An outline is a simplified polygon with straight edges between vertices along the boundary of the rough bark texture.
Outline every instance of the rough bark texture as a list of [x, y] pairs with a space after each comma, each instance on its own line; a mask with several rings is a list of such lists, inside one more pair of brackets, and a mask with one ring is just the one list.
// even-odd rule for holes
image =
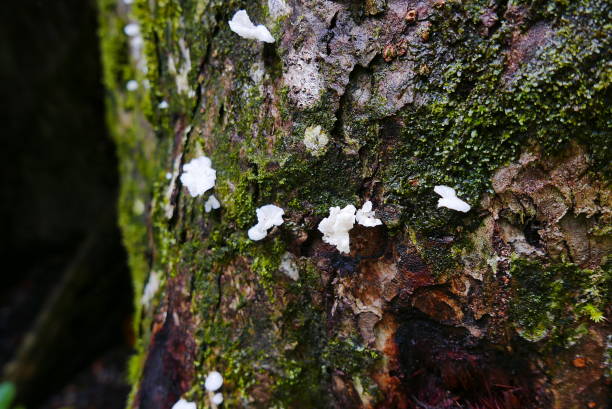
[[[198, 402], [199, 407], [214, 407], [202, 385], [208, 370], [221, 371], [226, 408], [603, 408], [607, 405], [610, 369], [609, 301], [610, 273], [610, 105], [610, 3], [603, 0], [561, 1], [396, 0], [138, 1], [131, 5], [100, 0], [103, 51], [110, 123], [117, 140], [122, 173], [121, 223], [130, 257], [136, 294], [138, 351], [131, 362], [131, 407], [167, 409], [181, 396]], [[360, 205], [369, 198], [384, 226], [351, 229], [351, 253], [345, 256], [323, 241], [316, 227], [332, 206]], [[203, 205], [209, 194], [193, 199], [178, 180], [183, 164], [202, 153], [210, 157], [218, 175], [214, 193], [222, 203], [221, 210], [205, 213]], [[270, 202], [285, 208], [285, 222], [260, 242], [249, 241], [245, 231], [255, 223], [255, 208]], [[270, 29], [277, 42], [265, 44], [239, 38], [226, 23], [239, 8]], [[437, 208], [433, 185], [452, 185], [474, 208], [467, 214]], [[150, 303], [141, 303], [144, 285], [159, 276], [162, 285]], [[314, 151], [305, 146], [318, 125], [330, 141]], [[143, 43], [122, 33], [128, 22], [140, 23]], [[138, 91], [126, 91], [126, 81], [139, 80]]]

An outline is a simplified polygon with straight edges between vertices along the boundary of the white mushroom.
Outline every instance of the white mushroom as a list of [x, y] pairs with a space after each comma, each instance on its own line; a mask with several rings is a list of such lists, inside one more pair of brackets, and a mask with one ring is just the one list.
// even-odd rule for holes
[[200, 196], [215, 185], [216, 177], [216, 171], [211, 166], [211, 160], [205, 156], [201, 156], [192, 160], [183, 166], [183, 172], [180, 177], [181, 181], [187, 188], [192, 197]]
[[340, 207], [334, 207], [330, 208], [330, 213], [329, 217], [325, 218], [319, 223], [318, 228], [323, 234], [323, 241], [329, 244], [335, 245], [340, 252], [346, 253], [350, 253], [350, 241], [349, 232], [352, 228], [355, 222], [355, 216], [356, 208], [352, 205], [348, 205], [341, 210]]
[[218, 390], [223, 384], [223, 378], [222, 376], [219, 372], [215, 371], [211, 371], [207, 376], [205, 382], [205, 388], [207, 391], [214, 392]]
[[238, 10], [229, 22], [230, 29], [243, 38], [257, 40], [269, 43], [273, 43], [275, 41], [268, 29], [263, 25], [259, 25], [255, 26], [251, 21], [246, 11], [244, 10]]
[[208, 213], [212, 211], [214, 209], [219, 209], [221, 205], [217, 198], [213, 195], [212, 194], [204, 204], [205, 208], [205, 212]]
[[139, 85], [137, 81], [135, 80], [129, 80], [126, 84], [126, 89], [129, 91], [134, 91], [138, 89]]
[[438, 200], [438, 207], [445, 207], [454, 210], [463, 212], [467, 212], [471, 209], [470, 205], [456, 196], [456, 192], [453, 188], [446, 186], [442, 185], [434, 186], [434, 192], [442, 197]]
[[224, 399], [224, 398], [222, 393], [217, 393], [215, 394], [214, 394], [211, 400], [215, 405], [219, 405], [223, 403]]
[[267, 230], [274, 226], [278, 226], [282, 225], [284, 221], [282, 217], [284, 214], [284, 210], [277, 206], [270, 204], [259, 207], [256, 211], [258, 222], [255, 226], [251, 227], [248, 231], [248, 237], [252, 240], [257, 241], [267, 237]]
[[128, 23], [124, 28], [124, 33], [128, 36], [133, 37], [139, 35], [140, 31], [140, 28], [138, 24], [134, 23]]
[[377, 226], [382, 224], [381, 220], [375, 217], [375, 213], [372, 209], [372, 202], [368, 200], [363, 205], [361, 209], [357, 211], [356, 216], [356, 221], [361, 225], [368, 227], [372, 227]]
[[175, 403], [172, 407], [172, 409], [197, 409], [197, 405], [193, 402], [189, 402], [184, 399], [181, 399]]

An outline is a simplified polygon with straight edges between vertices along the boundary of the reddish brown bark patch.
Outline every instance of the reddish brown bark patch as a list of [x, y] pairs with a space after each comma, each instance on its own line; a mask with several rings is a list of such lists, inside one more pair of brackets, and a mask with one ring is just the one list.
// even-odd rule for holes
[[189, 308], [190, 304], [189, 299], [184, 290], [187, 284], [186, 274], [182, 274], [169, 280], [167, 286], [168, 300], [167, 309], [163, 323], [159, 322], [154, 325], [154, 331], [145, 364], [137, 397], [134, 404], [134, 408], [149, 409], [166, 409], [172, 406], [191, 385], [194, 377], [194, 369], [193, 364], [195, 356], [194, 325]]
[[544, 396], [534, 389], [534, 377], [526, 363], [518, 361], [512, 356], [474, 339], [465, 330], [445, 326], [415, 317], [410, 317], [397, 331], [395, 341], [398, 346], [401, 371], [397, 376], [402, 382], [402, 387], [409, 403], [408, 408], [425, 408], [434, 407], [440, 409], [462, 408], [471, 409], [523, 409], [543, 407], [547, 402]]

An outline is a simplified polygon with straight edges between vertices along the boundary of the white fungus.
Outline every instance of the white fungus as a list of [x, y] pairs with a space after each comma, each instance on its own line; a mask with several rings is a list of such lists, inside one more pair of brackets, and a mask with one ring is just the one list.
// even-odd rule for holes
[[126, 84], [126, 89], [129, 91], [134, 91], [138, 89], [138, 82], [135, 80], [129, 80]]
[[158, 108], [161, 109], [167, 109], [169, 106], [168, 102], [164, 100], [162, 101], [158, 104]]
[[138, 24], [134, 23], [128, 23], [124, 28], [124, 33], [128, 36], [132, 37], [137, 36], [140, 32], [140, 28]]
[[129, 5], [133, 3], [134, 0], [123, 0], [124, 4], [125, 4]]
[[161, 274], [155, 271], [152, 271], [149, 276], [148, 280], [145, 286], [143, 294], [141, 300], [142, 305], [148, 306], [158, 290], [160, 286], [160, 281], [161, 283], [160, 276]]
[[361, 209], [357, 211], [356, 216], [356, 221], [361, 225], [368, 227], [372, 227], [383, 224], [381, 220], [375, 217], [375, 213], [372, 209], [372, 202], [368, 200], [363, 205]]
[[230, 29], [243, 38], [257, 40], [269, 43], [273, 43], [275, 41], [268, 29], [262, 24], [255, 26], [251, 21], [245, 9], [237, 11], [229, 22]]
[[472, 207], [464, 201], [460, 199], [456, 196], [456, 192], [453, 188], [446, 186], [442, 185], [434, 186], [434, 192], [442, 197], [438, 200], [438, 207], [446, 207], [453, 210], [464, 212], [468, 212]]
[[187, 187], [188, 190], [192, 197], [196, 197], [204, 193], [215, 185], [216, 177], [216, 171], [211, 166], [211, 160], [205, 156], [201, 156], [192, 160], [183, 166], [183, 172], [180, 177], [182, 184]]
[[318, 228], [323, 234], [323, 241], [329, 244], [335, 245], [340, 252], [346, 253], [350, 253], [350, 241], [349, 232], [352, 228], [355, 222], [356, 215], [355, 217], [356, 208], [352, 205], [348, 205], [342, 209], [339, 207], [334, 207], [330, 208], [330, 213], [329, 217], [325, 218], [319, 223]]
[[219, 209], [221, 205], [217, 198], [213, 195], [212, 194], [204, 204], [205, 208], [205, 212], [208, 213], [212, 211], [214, 209]]
[[217, 393], [215, 394], [214, 394], [211, 400], [215, 405], [219, 405], [223, 403], [224, 399], [223, 394], [221, 393]]
[[284, 210], [277, 206], [270, 204], [259, 207], [256, 211], [258, 222], [255, 226], [251, 227], [248, 231], [248, 236], [251, 240], [256, 241], [263, 239], [267, 236], [267, 230], [274, 226], [278, 226], [282, 225], [284, 221], [282, 217], [284, 214]]
[[172, 409], [197, 409], [197, 405], [193, 402], [189, 402], [184, 399], [181, 399], [175, 403], [172, 407]]
[[311, 154], [315, 156], [318, 156], [324, 153], [327, 144], [329, 139], [326, 133], [322, 131], [321, 126], [317, 125], [318, 126], [311, 126], [306, 128], [304, 135], [303, 143]]
[[211, 371], [207, 376], [205, 381], [205, 385], [204, 385], [207, 391], [213, 392], [217, 391], [221, 387], [223, 383], [223, 378], [222, 376], [219, 372], [215, 371]]

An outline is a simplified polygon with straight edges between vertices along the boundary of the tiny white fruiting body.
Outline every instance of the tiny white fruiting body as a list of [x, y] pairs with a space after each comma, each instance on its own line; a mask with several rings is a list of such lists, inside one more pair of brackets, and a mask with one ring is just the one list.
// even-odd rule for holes
[[222, 393], [217, 393], [215, 394], [214, 394], [211, 400], [215, 405], [219, 405], [223, 403], [224, 399], [224, 398]]
[[143, 294], [141, 300], [142, 305], [148, 306], [158, 290], [161, 282], [160, 277], [161, 274], [155, 271], [152, 271], [145, 286]]
[[126, 89], [129, 91], [134, 91], [138, 89], [139, 85], [137, 81], [135, 80], [129, 80], [126, 84]]
[[363, 205], [361, 209], [357, 211], [356, 216], [356, 221], [361, 225], [368, 227], [372, 227], [377, 226], [382, 224], [381, 220], [375, 217], [375, 213], [372, 209], [372, 202], [368, 200]]
[[194, 197], [200, 196], [215, 185], [216, 177], [216, 171], [211, 166], [211, 160], [205, 156], [201, 156], [192, 160], [183, 166], [183, 172], [180, 177], [182, 183], [188, 190], [191, 196]]
[[446, 186], [442, 185], [434, 186], [434, 192], [442, 197], [438, 200], [438, 207], [446, 207], [450, 209], [463, 212], [467, 212], [471, 209], [470, 205], [456, 196], [456, 192], [453, 188]]
[[346, 253], [350, 253], [350, 241], [349, 232], [354, 225], [356, 216], [355, 217], [356, 208], [352, 205], [348, 205], [342, 209], [339, 207], [334, 207], [330, 208], [330, 215], [319, 223], [318, 228], [323, 234], [323, 241], [329, 244], [335, 245], [340, 252]]
[[251, 227], [248, 231], [248, 237], [252, 240], [257, 241], [267, 237], [267, 230], [274, 226], [279, 226], [283, 224], [284, 220], [283, 221], [284, 210], [277, 206], [270, 204], [259, 207], [256, 211], [258, 222], [255, 226]]
[[164, 100], [162, 101], [158, 104], [158, 108], [161, 109], [167, 109], [169, 106], [168, 102]]
[[214, 195], [211, 195], [205, 203], [205, 212], [208, 213], [212, 211], [214, 209], [219, 209], [221, 205], [220, 203]]
[[239, 10], [234, 15], [230, 21], [228, 22], [231, 30], [243, 38], [257, 40], [269, 43], [273, 43], [275, 41], [268, 29], [263, 25], [259, 25], [255, 26], [251, 21], [246, 11], [244, 10]]
[[193, 402], [189, 402], [184, 399], [181, 399], [175, 403], [172, 407], [172, 409], [197, 409], [197, 405]]
[[138, 24], [134, 23], [128, 23], [124, 28], [124, 33], [128, 36], [133, 37], [139, 35], [140, 31], [140, 28]]
[[207, 391], [214, 392], [218, 390], [223, 384], [223, 378], [222, 376], [219, 372], [215, 371], [211, 371], [207, 376], [205, 382], [205, 388]]

